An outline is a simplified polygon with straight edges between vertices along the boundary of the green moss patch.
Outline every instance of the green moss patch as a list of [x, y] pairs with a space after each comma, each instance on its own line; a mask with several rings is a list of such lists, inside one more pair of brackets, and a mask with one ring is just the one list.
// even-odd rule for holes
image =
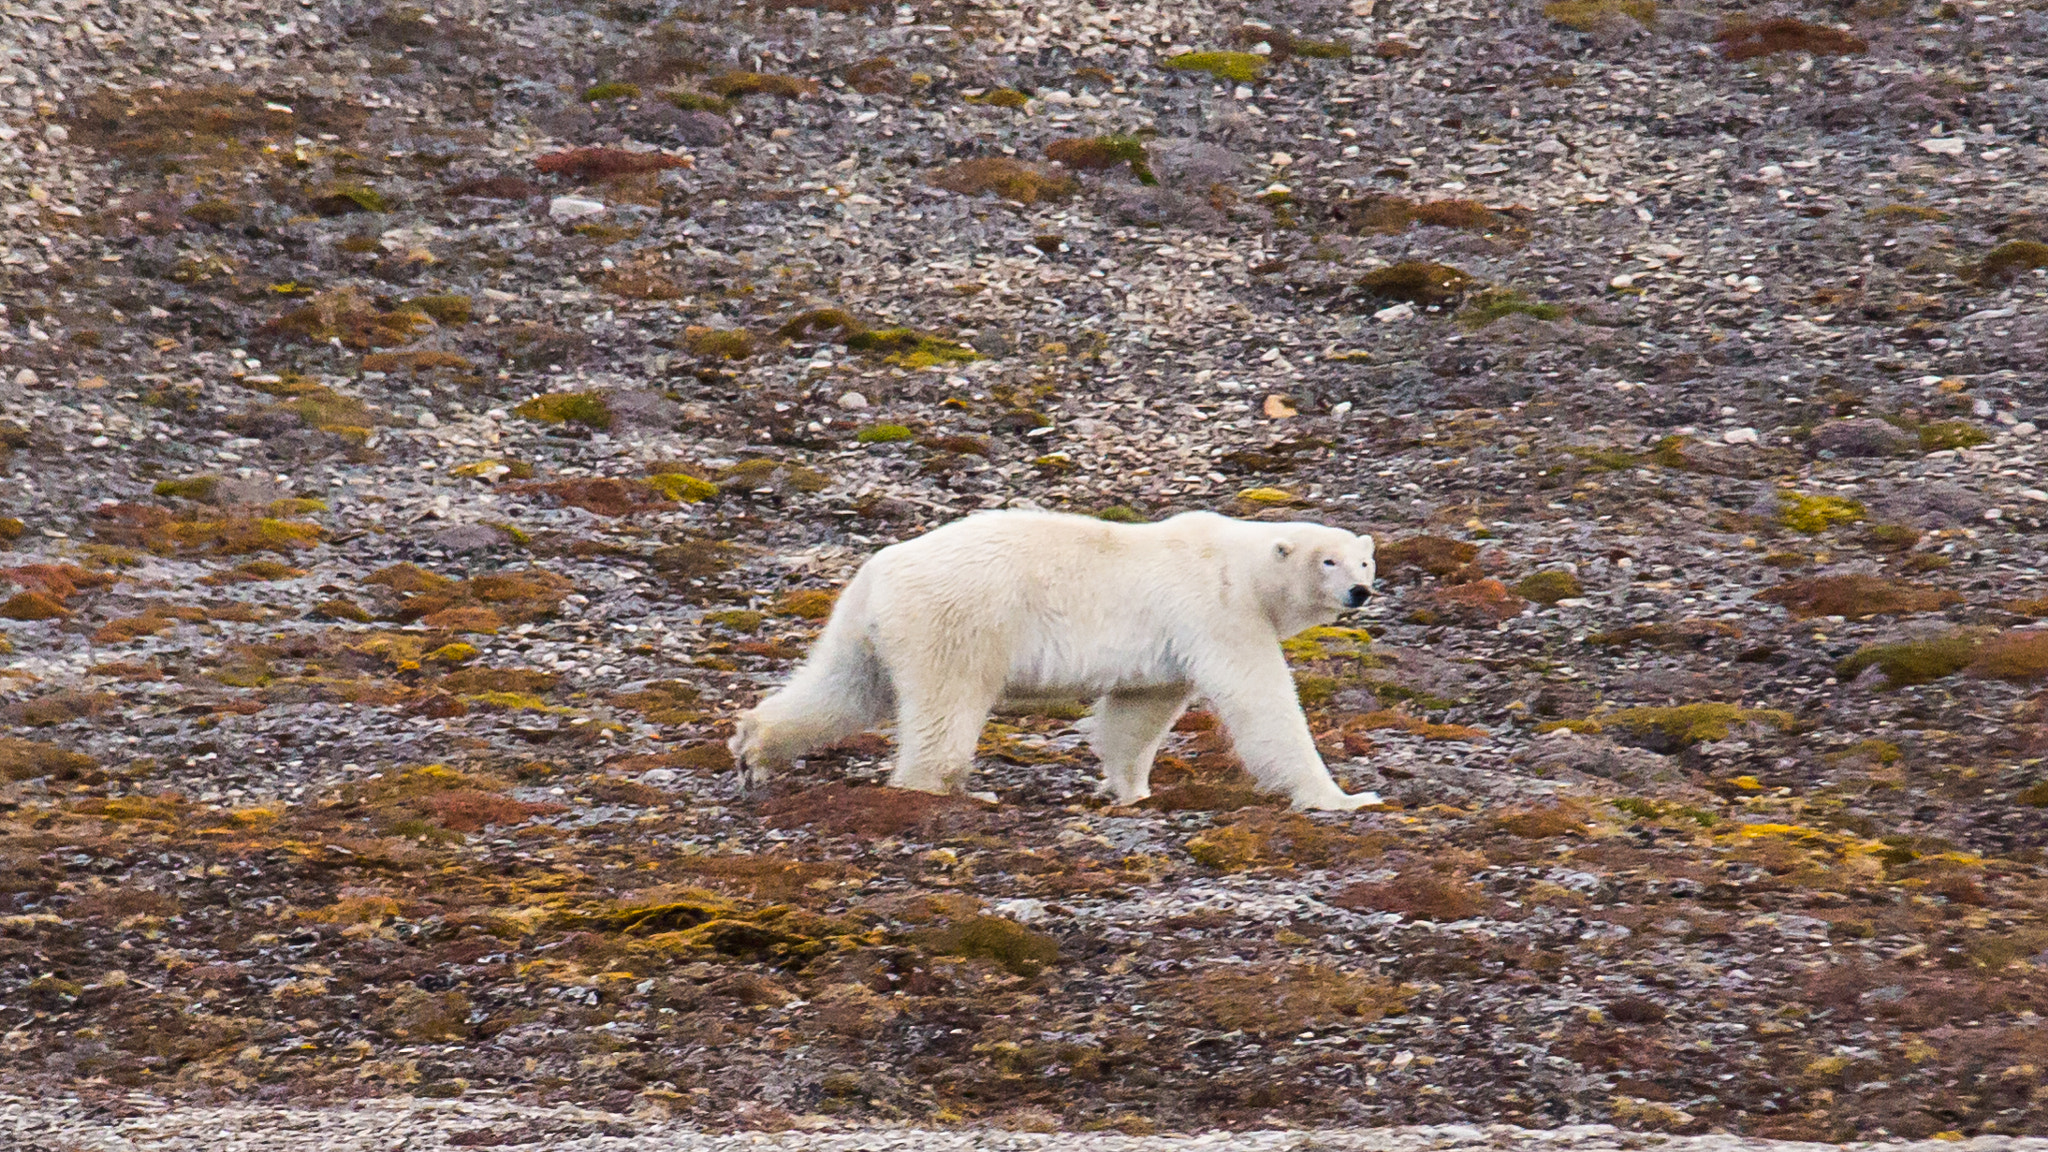
[[531, 398], [514, 408], [515, 415], [552, 424], [576, 423], [600, 430], [610, 429], [613, 415], [603, 397], [596, 393], [555, 393]]
[[1835, 675], [1843, 681], [1853, 680], [1873, 666], [1885, 676], [1885, 688], [1892, 689], [1927, 683], [1961, 672], [1973, 662], [1982, 641], [1981, 635], [1971, 632], [1957, 632], [1931, 639], [1896, 643], [1866, 645], [1838, 664]]
[[1853, 523], [1865, 519], [1867, 513], [1864, 504], [1849, 498], [1825, 495], [1809, 495], [1786, 490], [1779, 493], [1779, 522], [1786, 527], [1806, 534], [1818, 534], [1837, 524]]
[[1253, 83], [1262, 77], [1270, 62], [1268, 57], [1256, 53], [1229, 51], [1191, 52], [1165, 60], [1165, 67], [1176, 70], [1207, 72], [1219, 79], [1245, 84]]
[[1566, 311], [1562, 306], [1527, 299], [1521, 292], [1505, 289], [1490, 289], [1475, 295], [1456, 315], [1455, 319], [1461, 326], [1474, 330], [1482, 329], [1510, 315], [1526, 315], [1538, 320], [1553, 321], [1564, 318]]

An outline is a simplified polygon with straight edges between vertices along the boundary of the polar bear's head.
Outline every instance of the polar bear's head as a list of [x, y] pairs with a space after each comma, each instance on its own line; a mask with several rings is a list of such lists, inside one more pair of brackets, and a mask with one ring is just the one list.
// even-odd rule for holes
[[1271, 546], [1269, 569], [1276, 578], [1269, 583], [1272, 608], [1284, 635], [1334, 620], [1345, 610], [1363, 605], [1370, 596], [1376, 575], [1373, 540], [1339, 529], [1310, 523], [1275, 525], [1280, 531]]

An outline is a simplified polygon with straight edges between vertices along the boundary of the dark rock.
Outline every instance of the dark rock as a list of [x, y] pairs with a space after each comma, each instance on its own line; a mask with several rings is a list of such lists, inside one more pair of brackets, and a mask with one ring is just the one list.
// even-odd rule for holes
[[1813, 430], [1808, 442], [1808, 449], [1815, 454], [1831, 453], [1836, 457], [1850, 458], [1895, 456], [1909, 453], [1918, 445], [1912, 436], [1883, 420], [1872, 418], [1832, 419]]
[[613, 428], [629, 426], [664, 429], [673, 428], [682, 418], [682, 406], [659, 393], [648, 391], [629, 391], [608, 394], [605, 399], [614, 421]]

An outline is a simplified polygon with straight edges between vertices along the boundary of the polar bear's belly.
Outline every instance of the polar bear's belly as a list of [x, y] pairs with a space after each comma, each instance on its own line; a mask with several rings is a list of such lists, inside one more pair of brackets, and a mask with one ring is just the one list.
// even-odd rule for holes
[[1160, 687], [1187, 682], [1185, 663], [1176, 656], [1171, 636], [1134, 634], [1114, 627], [1098, 629], [1029, 630], [1012, 653], [1005, 685], [1005, 694], [1092, 698], [1113, 690]]

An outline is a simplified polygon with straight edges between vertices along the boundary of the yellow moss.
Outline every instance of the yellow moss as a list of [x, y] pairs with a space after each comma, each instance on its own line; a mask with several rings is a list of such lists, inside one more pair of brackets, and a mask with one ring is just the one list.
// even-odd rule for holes
[[452, 467], [449, 473], [455, 477], [487, 480], [508, 479], [520, 480], [532, 478], [534, 473], [531, 464], [521, 461], [511, 461], [493, 458], [489, 458]]
[[1254, 83], [1262, 76], [1270, 61], [1268, 57], [1251, 52], [1212, 51], [1188, 53], [1168, 59], [1164, 66], [1183, 71], [1205, 71], [1220, 79], [1246, 84]]
[[1313, 708], [1328, 704], [1335, 695], [1338, 683], [1334, 677], [1310, 673], [1297, 673], [1294, 677], [1299, 701], [1304, 707]]
[[287, 552], [313, 547], [325, 536], [325, 530], [316, 523], [267, 518], [202, 521], [175, 521], [162, 526], [153, 540], [166, 551], [203, 550], [220, 556], [260, 551]]
[[992, 89], [978, 95], [964, 95], [963, 99], [970, 103], [989, 105], [1012, 109], [1023, 108], [1029, 104], [1030, 96], [1016, 89], [1004, 87]]
[[1681, 745], [1727, 739], [1735, 727], [1755, 724], [1768, 725], [1782, 731], [1791, 731], [1795, 723], [1790, 713], [1774, 709], [1749, 709], [1726, 703], [1699, 703], [1669, 707], [1635, 707], [1601, 715], [1597, 719], [1603, 726], [1641, 733], [1655, 732]]
[[1647, 28], [1653, 28], [1657, 20], [1657, 4], [1652, 0], [1556, 0], [1544, 6], [1544, 15], [1551, 20], [1582, 32], [1590, 32], [1617, 17], [1626, 17], [1634, 20]]
[[316, 498], [295, 497], [279, 499], [271, 502], [266, 509], [270, 517], [280, 519], [330, 510], [325, 502]]
[[1863, 646], [1836, 666], [1836, 676], [1843, 681], [1853, 680], [1870, 667], [1878, 667], [1885, 676], [1887, 689], [1927, 683], [1960, 672], [1974, 661], [1983, 638], [1981, 634], [1970, 631], [1957, 632], [1925, 640]]
[[[1283, 651], [1291, 660], [1321, 660], [1339, 656], [1358, 657], [1373, 639], [1366, 630], [1328, 626], [1319, 626], [1304, 631], [1282, 642]], [[1345, 650], [1333, 651], [1330, 645], [1344, 645]]]
[[455, 642], [443, 646], [426, 655], [426, 661], [448, 664], [462, 664], [474, 659], [479, 655], [479, 650], [472, 645], [461, 642]]
[[799, 590], [786, 595], [777, 603], [776, 611], [779, 615], [792, 616], [813, 620], [821, 620], [829, 617], [837, 594], [822, 590]]
[[681, 473], [661, 473], [647, 476], [645, 481], [667, 499], [693, 503], [697, 503], [716, 497], [720, 490], [717, 485], [697, 477]]
[[153, 487], [153, 494], [203, 502], [210, 501], [221, 478], [211, 475], [202, 475], [183, 479], [158, 481]]
[[539, 697], [526, 693], [503, 691], [488, 691], [463, 696], [462, 699], [468, 702], [513, 711], [532, 711], [557, 714], [572, 714], [574, 709], [550, 705]]
[[1034, 976], [1059, 958], [1059, 943], [1056, 938], [1033, 930], [1002, 916], [976, 916], [923, 936], [920, 942], [927, 951], [941, 955], [957, 955], [994, 960], [1016, 976]]
[[1580, 583], [1574, 575], [1564, 570], [1547, 570], [1532, 574], [1514, 585], [1515, 593], [1526, 599], [1552, 606], [1561, 600], [1582, 596], [1583, 590]]
[[603, 397], [595, 393], [554, 393], [529, 399], [515, 408], [516, 415], [553, 424], [569, 422], [579, 423], [598, 430], [610, 429], [612, 415]]
[[1298, 502], [1299, 498], [1294, 494], [1283, 489], [1274, 487], [1256, 487], [1237, 493], [1237, 499], [1254, 504], [1273, 506], [1291, 505]]
[[744, 330], [734, 329], [718, 329], [705, 326], [691, 326], [685, 329], [683, 340], [686, 349], [696, 355], [733, 360], [744, 359], [752, 355], [754, 348], [752, 335]]
[[1856, 522], [1865, 519], [1866, 509], [1860, 502], [1842, 497], [1823, 495], [1808, 495], [1782, 489], [1778, 494], [1780, 507], [1778, 519], [1787, 527], [1808, 534], [1817, 534], [1836, 524]]
[[737, 632], [750, 632], [760, 627], [767, 619], [766, 614], [758, 611], [739, 609], [730, 609], [707, 613], [704, 618], [705, 622]]

